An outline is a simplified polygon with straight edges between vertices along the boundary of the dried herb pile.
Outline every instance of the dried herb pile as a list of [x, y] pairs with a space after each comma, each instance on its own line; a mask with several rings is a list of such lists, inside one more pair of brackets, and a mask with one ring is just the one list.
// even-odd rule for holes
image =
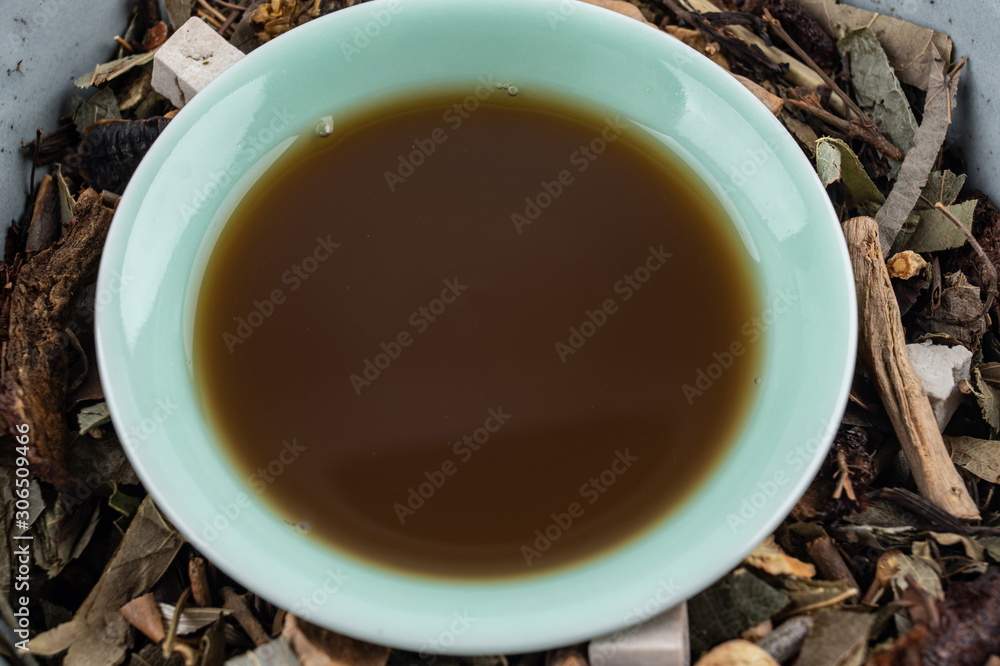
[[[823, 469], [789, 517], [740, 567], [688, 603], [693, 658], [706, 665], [740, 663], [820, 665], [1000, 665], [1000, 332], [996, 302], [1000, 244], [1000, 212], [983, 192], [966, 187], [967, 166], [945, 143], [964, 69], [946, 35], [826, 0], [585, 0], [651, 24], [707, 55], [746, 85], [778, 117], [814, 164], [844, 225], [862, 307], [859, 363], [847, 410]], [[0, 296], [0, 413], [6, 425], [0, 456], [0, 525], [17, 525], [0, 540], [0, 616], [9, 628], [17, 628], [15, 582], [26, 577], [31, 587], [31, 655], [14, 652], [8, 638], [0, 640], [0, 652], [17, 664], [358, 664], [585, 665], [585, 645], [546, 654], [436, 659], [361, 643], [310, 625], [237, 585], [202, 557], [162, 516], [137, 481], [111, 425], [95, 363], [93, 327], [96, 269], [117, 200], [141, 158], [177, 111], [150, 86], [154, 50], [191, 16], [198, 16], [245, 52], [314, 18], [356, 3], [351, 0], [166, 0], [167, 17], [154, 0], [139, 0], [113, 60], [80, 77], [71, 116], [22, 147], [34, 168], [47, 170], [6, 237]], [[969, 374], [958, 382], [957, 408], [941, 435], [937, 412], [926, 402], [905, 345], [925, 341], [971, 355]], [[16, 484], [18, 425], [32, 426], [30, 484]], [[19, 535], [33, 536], [33, 556], [27, 576], [14, 565]], [[16, 514], [25, 493], [31, 510]]]

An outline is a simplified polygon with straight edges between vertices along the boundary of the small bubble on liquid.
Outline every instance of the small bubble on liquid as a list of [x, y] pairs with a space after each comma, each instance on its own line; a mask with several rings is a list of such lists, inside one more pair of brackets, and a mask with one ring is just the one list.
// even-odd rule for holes
[[332, 135], [334, 127], [334, 124], [332, 116], [328, 116], [321, 119], [320, 122], [316, 125], [315, 132], [321, 138], [326, 138]]
[[508, 94], [511, 96], [516, 96], [518, 93], [518, 87], [512, 85], [508, 87]]
[[295, 526], [296, 530], [300, 533], [305, 534], [309, 533], [311, 527], [308, 522], [300, 522]]
[[754, 379], [754, 383], [758, 385], [760, 385], [762, 381], [760, 377]]

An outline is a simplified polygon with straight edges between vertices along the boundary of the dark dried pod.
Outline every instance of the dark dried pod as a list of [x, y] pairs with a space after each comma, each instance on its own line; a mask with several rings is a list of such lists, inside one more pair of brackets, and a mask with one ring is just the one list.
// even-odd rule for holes
[[159, 116], [144, 120], [103, 120], [89, 127], [87, 134], [78, 150], [80, 173], [92, 187], [121, 194], [144, 155], [169, 122], [167, 118]]

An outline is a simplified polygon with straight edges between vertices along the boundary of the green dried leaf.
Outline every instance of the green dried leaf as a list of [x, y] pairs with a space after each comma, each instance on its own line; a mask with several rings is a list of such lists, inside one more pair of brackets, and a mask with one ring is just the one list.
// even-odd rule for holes
[[884, 197], [872, 181], [857, 157], [844, 141], [829, 137], [823, 137], [817, 142], [816, 155], [817, 171], [824, 186], [842, 180], [850, 193], [856, 205], [869, 214], [874, 214], [885, 201]]
[[96, 584], [70, 621], [33, 637], [31, 641], [31, 652], [46, 656], [54, 655], [68, 649], [63, 662], [64, 666], [103, 666], [121, 663], [126, 655], [126, 645], [131, 626], [118, 612], [119, 608], [129, 601], [149, 591], [171, 564], [185, 540], [162, 516], [148, 496], [143, 502], [120, 544]]
[[99, 121], [109, 119], [120, 120], [121, 116], [117, 100], [113, 92], [108, 87], [99, 91], [89, 99], [85, 100], [79, 96], [74, 96], [72, 100], [72, 110], [73, 120], [77, 130], [81, 135], [85, 134], [88, 127]]
[[737, 636], [743, 631], [759, 624], [783, 609], [789, 602], [788, 596], [772, 587], [744, 569], [738, 569], [688, 602], [689, 622], [692, 655], [698, 655], [719, 643]]
[[950, 449], [953, 462], [975, 475], [993, 484], [1000, 484], [1000, 441], [978, 439], [971, 437], [944, 437], [945, 441]]
[[165, 0], [165, 5], [171, 28], [175, 31], [181, 27], [187, 20], [191, 18], [195, 0]]
[[984, 380], [980, 372], [980, 365], [971, 369], [971, 385], [982, 412], [984, 420], [995, 430], [1000, 430], [1000, 387], [996, 387]]
[[[944, 593], [941, 581], [941, 572], [939, 566], [934, 560], [917, 556], [908, 556], [903, 553], [898, 554], [898, 568], [896, 573], [893, 577], [891, 583], [897, 599], [901, 598], [903, 592], [910, 586], [906, 576], [912, 577], [923, 590], [934, 598], [940, 601], [944, 599]], [[922, 547], [926, 546], [926, 542], [914, 542], [913, 547], [915, 551]]]
[[947, 169], [946, 171], [932, 171], [916, 205], [917, 208], [933, 208], [936, 203], [940, 202], [947, 206], [954, 203], [964, 186], [967, 179], [966, 174], [956, 174]]
[[115, 488], [113, 493], [108, 499], [108, 505], [124, 516], [130, 518], [134, 515], [140, 505], [141, 499], [124, 492], [114, 483]]
[[873, 614], [823, 609], [819, 612], [807, 635], [795, 665], [824, 666], [860, 666], [864, 661], [867, 645], [875, 620]]
[[922, 122], [913, 139], [913, 148], [907, 153], [899, 173], [898, 180], [876, 216], [879, 227], [881, 248], [884, 256], [888, 254], [901, 228], [913, 210], [928, 180], [951, 122], [951, 112], [956, 102], [961, 70], [957, 69], [950, 74], [946, 74], [944, 61], [939, 55], [935, 60], [931, 86], [928, 91]]
[[110, 422], [110, 414], [105, 403], [102, 402], [82, 408], [77, 417], [80, 430], [80, 435], [84, 435], [91, 429]]
[[[905, 154], [913, 147], [917, 124], [905, 95], [882, 47], [874, 33], [866, 27], [849, 32], [837, 42], [841, 54], [849, 53], [852, 84], [860, 106], [871, 109], [872, 119], [883, 133]], [[896, 165], [889, 177], [895, 176], [899, 169]]]
[[936, 52], [941, 53], [945, 62], [951, 59], [952, 43], [948, 35], [915, 25], [887, 15], [873, 12], [840, 3], [836, 0], [798, 0], [804, 10], [816, 20], [828, 34], [837, 35], [840, 31], [866, 27], [875, 33], [900, 81], [924, 90], [928, 88], [933, 70], [933, 62]]
[[[967, 237], [940, 211], [934, 208], [917, 211], [911, 214], [893, 246], [893, 253], [897, 251], [912, 250], [916, 252], [934, 252], [961, 247], [967, 242]], [[964, 228], [971, 231], [974, 216], [977, 204], [977, 200], [969, 200], [961, 204], [948, 206], [949, 212], [958, 219]]]
[[94, 86], [100, 86], [138, 66], [141, 66], [152, 61], [157, 49], [145, 53], [132, 55], [99, 65], [91, 72], [77, 78], [74, 83], [77, 88], [88, 88]]
[[986, 551], [993, 560], [1000, 563], [1000, 536], [980, 536], [973, 539], [984, 547]]

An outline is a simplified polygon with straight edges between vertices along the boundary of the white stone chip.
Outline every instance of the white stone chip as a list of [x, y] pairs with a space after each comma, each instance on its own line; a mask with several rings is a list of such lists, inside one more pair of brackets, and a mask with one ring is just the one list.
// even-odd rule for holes
[[155, 91], [166, 97], [178, 108], [182, 107], [219, 75], [244, 56], [243, 52], [233, 46], [201, 19], [193, 16], [171, 36], [155, 53], [152, 79], [152, 86]]
[[940, 430], [943, 431], [963, 398], [958, 387], [960, 381], [969, 379], [972, 353], [962, 345], [952, 347], [934, 344], [929, 340], [922, 343], [906, 345], [912, 366], [919, 377], [930, 402]]
[[690, 666], [690, 649], [686, 601], [636, 626], [591, 641], [588, 648], [590, 666]]

